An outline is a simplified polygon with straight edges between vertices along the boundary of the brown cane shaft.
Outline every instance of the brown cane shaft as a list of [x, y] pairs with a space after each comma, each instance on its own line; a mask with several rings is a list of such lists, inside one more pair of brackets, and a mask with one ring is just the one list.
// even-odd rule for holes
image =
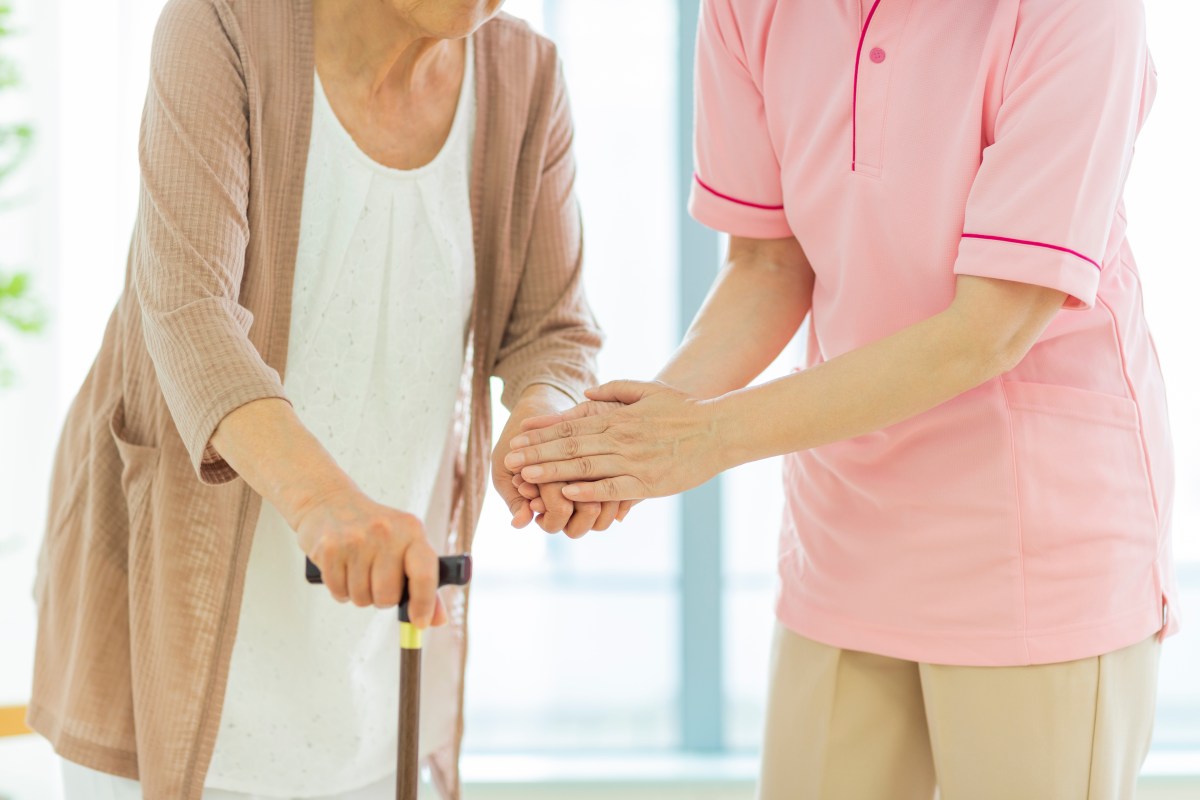
[[418, 750], [419, 736], [421, 648], [409, 649], [400, 649], [400, 682], [399, 727], [397, 765], [397, 800], [417, 800], [419, 784], [419, 771]]

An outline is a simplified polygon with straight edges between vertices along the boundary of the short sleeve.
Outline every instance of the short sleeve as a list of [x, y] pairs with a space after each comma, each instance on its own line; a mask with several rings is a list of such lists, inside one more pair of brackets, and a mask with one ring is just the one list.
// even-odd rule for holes
[[698, 32], [696, 63], [695, 126], [696, 171], [689, 202], [689, 211], [698, 222], [728, 234], [752, 238], [783, 238], [793, 235], [784, 213], [780, 167], [768, 133], [763, 96], [751, 70], [731, 0], [704, 0]]
[[984, 149], [980, 168], [969, 192], [962, 239], [954, 269], [957, 274], [1003, 279], [1055, 288], [1067, 294], [1067, 308], [1090, 308], [1095, 302], [1102, 270], [1107, 267], [1109, 238], [1131, 160], [1135, 139], [1154, 96], [1154, 76], [1145, 41], [1144, 11], [1139, 0], [1025, 0], [1021, 6], [1004, 85], [1004, 96], [996, 116], [993, 142]]

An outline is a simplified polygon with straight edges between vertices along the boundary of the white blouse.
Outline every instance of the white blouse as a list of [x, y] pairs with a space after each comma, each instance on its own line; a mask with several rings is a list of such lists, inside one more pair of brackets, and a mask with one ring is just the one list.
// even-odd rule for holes
[[[300, 418], [352, 478], [374, 500], [421, 516], [435, 549], [445, 543], [450, 481], [443, 479], [456, 400], [464, 365], [464, 348], [475, 277], [469, 182], [475, 111], [472, 46], [468, 43], [465, 75], [452, 129], [440, 153], [425, 167], [403, 171], [383, 167], [363, 153], [337, 119], [317, 78], [296, 266], [285, 389]], [[331, 795], [378, 781], [395, 770], [398, 690], [397, 612], [336, 604], [325, 589], [305, 584], [303, 555], [293, 533], [275, 509], [265, 502], [254, 536], [216, 750], [206, 781], [208, 787], [275, 797]], [[429, 751], [448, 732], [423, 730], [422, 751]]]

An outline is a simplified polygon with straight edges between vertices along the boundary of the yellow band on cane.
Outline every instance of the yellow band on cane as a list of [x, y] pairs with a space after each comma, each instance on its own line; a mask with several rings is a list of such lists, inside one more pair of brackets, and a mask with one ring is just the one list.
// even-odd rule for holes
[[417, 650], [422, 648], [422, 630], [411, 623], [407, 622], [400, 622], [400, 645], [402, 649], [411, 650]]

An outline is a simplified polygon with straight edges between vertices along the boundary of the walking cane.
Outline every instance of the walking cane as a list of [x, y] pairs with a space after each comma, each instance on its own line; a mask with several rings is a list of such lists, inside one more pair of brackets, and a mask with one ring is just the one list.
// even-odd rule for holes
[[[420, 701], [420, 680], [422, 631], [411, 624], [408, 613], [408, 591], [406, 586], [400, 600], [399, 608], [401, 657], [400, 662], [399, 720], [398, 739], [396, 800], [417, 800], [419, 784], [419, 768], [418, 757]], [[438, 586], [467, 584], [471, 576], [472, 564], [470, 555], [440, 557]], [[320, 584], [322, 580], [320, 569], [310, 560], [306, 560], [306, 578], [309, 583]]]

